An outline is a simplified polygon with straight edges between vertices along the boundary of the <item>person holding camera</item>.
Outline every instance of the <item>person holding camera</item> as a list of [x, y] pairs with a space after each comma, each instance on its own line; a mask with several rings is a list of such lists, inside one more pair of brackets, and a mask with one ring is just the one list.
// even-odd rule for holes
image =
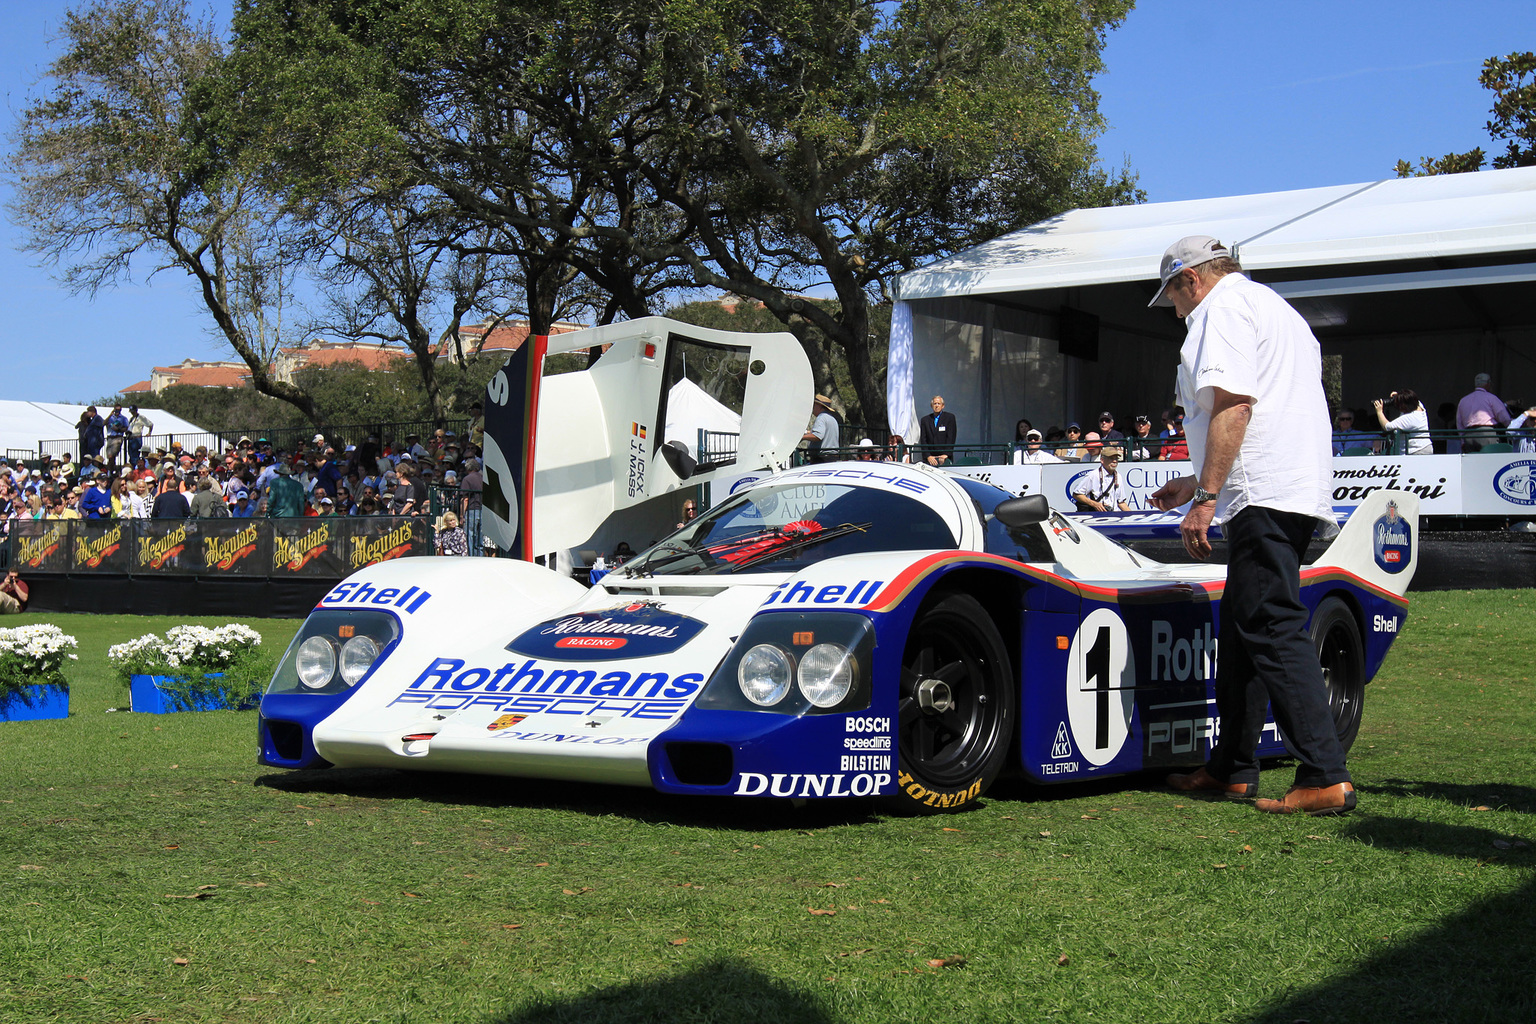
[[[1375, 412], [1382, 429], [1389, 432], [1400, 431], [1407, 433], [1405, 452], [1410, 455], [1431, 454], [1433, 450], [1426, 410], [1416, 393], [1409, 388], [1401, 391], [1393, 391], [1388, 400], [1376, 399], [1373, 403]], [[1396, 416], [1390, 420], [1387, 415], [1387, 405], [1389, 401]]]

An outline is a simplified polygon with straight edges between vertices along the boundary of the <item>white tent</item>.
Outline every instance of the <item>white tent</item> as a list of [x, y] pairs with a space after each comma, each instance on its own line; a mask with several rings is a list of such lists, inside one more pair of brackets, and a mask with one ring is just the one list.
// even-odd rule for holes
[[1415, 387], [1431, 409], [1470, 390], [1474, 373], [1490, 371], [1503, 398], [1536, 396], [1536, 167], [1230, 197], [1070, 211], [907, 274], [899, 280], [888, 376], [888, 412], [893, 429], [914, 433], [914, 411], [938, 390], [961, 419], [961, 441], [1012, 440], [1014, 419], [1027, 414], [1037, 425], [1094, 418], [1102, 407], [1116, 412], [1123, 429], [1133, 412], [1156, 412], [1168, 402], [1181, 325], [1168, 310], [1147, 310], [1162, 250], [1184, 234], [1211, 234], [1231, 246], [1250, 275], [1284, 293], [1310, 321], [1328, 353], [1343, 357], [1345, 403], [1358, 406], [1399, 387]]
[[742, 417], [712, 397], [695, 383], [684, 376], [668, 390], [664, 440], [678, 440], [684, 443], [691, 457], [698, 458], [698, 433], [700, 429], [718, 433], [740, 434]]
[[[0, 447], [8, 451], [26, 451], [36, 455], [39, 442], [76, 438], [76, 423], [87, 406], [10, 400], [0, 400]], [[165, 412], [144, 407], [140, 410], [154, 423], [154, 436], [204, 433], [203, 428]], [[97, 407], [104, 419], [111, 412], [109, 407]], [[72, 442], [68, 450], [78, 458], [79, 453]]]

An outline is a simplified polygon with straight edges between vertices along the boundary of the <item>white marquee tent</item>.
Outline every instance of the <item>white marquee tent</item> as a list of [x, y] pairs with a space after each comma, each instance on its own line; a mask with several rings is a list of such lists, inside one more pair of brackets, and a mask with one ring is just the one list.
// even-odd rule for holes
[[1171, 403], [1173, 374], [1184, 327], [1168, 309], [1147, 309], [1163, 249], [1184, 234], [1211, 234], [1234, 248], [1250, 275], [1282, 292], [1310, 321], [1327, 354], [1341, 358], [1345, 404], [1360, 408], [1395, 389], [1412, 386], [1424, 399], [1434, 426], [1436, 408], [1470, 391], [1475, 373], [1489, 371], [1502, 398], [1536, 402], [1536, 167], [1230, 197], [1069, 211], [901, 277], [891, 339], [887, 402], [892, 429], [915, 438], [915, 410], [940, 391], [959, 418], [961, 441], [1008, 441], [1017, 417], [1028, 416], [1037, 426], [1095, 419], [1101, 409], [1114, 411], [1123, 430], [1135, 413], [1156, 413]]
[[[76, 424], [87, 406], [79, 405], [3, 400], [0, 404], [0, 448], [8, 452], [26, 451], [36, 455], [40, 441], [76, 438]], [[202, 434], [203, 428], [165, 412], [144, 407], [140, 410], [153, 421], [155, 437], [169, 434]], [[110, 407], [99, 409], [104, 419], [110, 412]], [[78, 453], [71, 444], [70, 452], [78, 457]]]

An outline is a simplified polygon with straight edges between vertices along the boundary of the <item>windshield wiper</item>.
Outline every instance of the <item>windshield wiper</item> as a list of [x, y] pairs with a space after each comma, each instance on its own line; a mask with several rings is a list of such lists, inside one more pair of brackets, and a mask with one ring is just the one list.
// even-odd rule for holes
[[[645, 559], [632, 566], [625, 566], [625, 576], [631, 578], [649, 572], [652, 567], [661, 567], [692, 556], [701, 555], [717, 556], [750, 545], [768, 541], [781, 535], [780, 531], [775, 528], [737, 538], [733, 540], [710, 545], [696, 544], [683, 546], [670, 542], [664, 542], [656, 547]], [[665, 557], [655, 557], [669, 548], [674, 552]]]
[[860, 524], [848, 523], [810, 533], [794, 534], [783, 534], [783, 543], [777, 544], [767, 550], [751, 554], [739, 561], [732, 561], [732, 570], [739, 570], [806, 548], [820, 542], [843, 536], [855, 532], [865, 532], [872, 526], [872, 521]]

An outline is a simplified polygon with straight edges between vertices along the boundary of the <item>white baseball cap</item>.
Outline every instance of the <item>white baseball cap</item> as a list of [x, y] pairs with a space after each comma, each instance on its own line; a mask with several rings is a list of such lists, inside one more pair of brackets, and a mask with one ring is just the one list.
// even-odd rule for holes
[[1160, 268], [1160, 286], [1148, 306], [1172, 307], [1174, 303], [1166, 297], [1166, 289], [1171, 279], [1184, 269], [1197, 266], [1218, 258], [1232, 258], [1232, 254], [1227, 247], [1213, 237], [1204, 235], [1193, 235], [1182, 238], [1169, 247], [1163, 255]]

